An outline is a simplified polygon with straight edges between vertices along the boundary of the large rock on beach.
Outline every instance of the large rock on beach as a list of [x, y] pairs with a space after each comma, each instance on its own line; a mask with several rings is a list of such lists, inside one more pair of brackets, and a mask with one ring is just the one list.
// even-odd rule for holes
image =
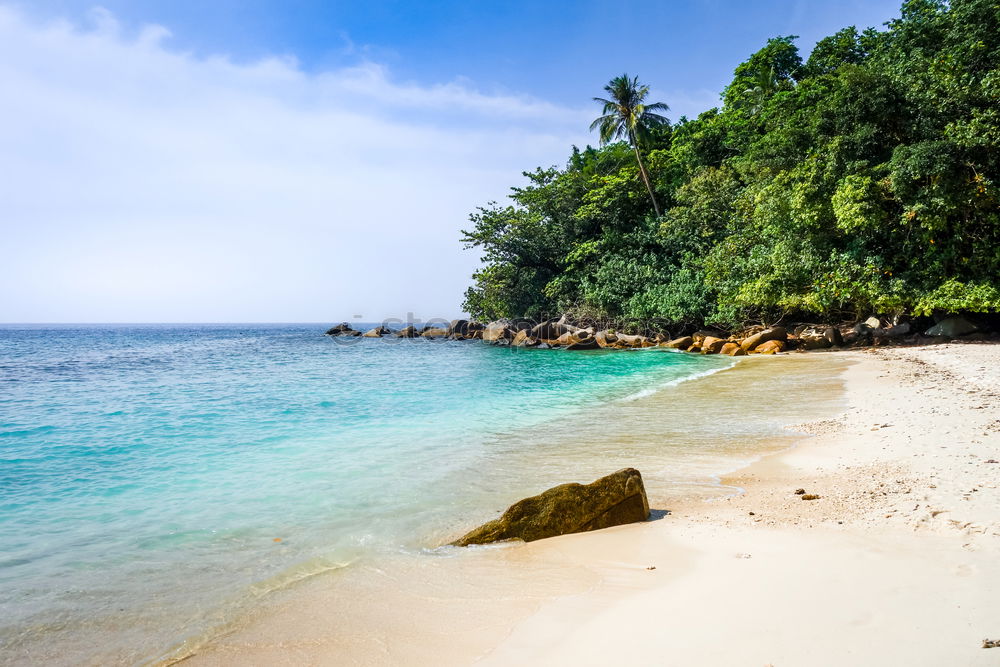
[[879, 330], [876, 330], [875, 335], [885, 338], [898, 338], [910, 334], [912, 329], [910, 322], [901, 322], [896, 325]]
[[511, 340], [516, 332], [507, 320], [497, 320], [486, 325], [482, 332], [482, 341], [497, 344], [503, 341], [507, 341]]
[[605, 348], [614, 347], [618, 340], [618, 336], [614, 333], [606, 330], [602, 330], [594, 333], [594, 338], [599, 348]]
[[515, 333], [511, 343], [512, 346], [523, 347], [536, 347], [539, 343], [538, 339], [534, 338], [527, 330], [520, 330]]
[[977, 326], [966, 319], [962, 317], [949, 317], [939, 322], [925, 331], [928, 336], [952, 338], [974, 333], [980, 329]]
[[725, 339], [711, 336], [707, 336], [701, 343], [701, 354], [718, 354], [727, 342]]
[[787, 333], [784, 327], [779, 326], [775, 326], [752, 335], [746, 338], [740, 343], [743, 350], [749, 352], [755, 350], [756, 347], [766, 342], [774, 340], [783, 341], [787, 340]]
[[764, 342], [754, 348], [753, 353], [758, 354], [772, 355], [784, 351], [786, 347], [786, 343], [781, 340], [773, 339]]
[[798, 340], [801, 347], [805, 349], [818, 349], [832, 347], [835, 343], [838, 345], [842, 343], [839, 331], [833, 327], [814, 326], [810, 326], [800, 329], [797, 333]]
[[652, 346], [653, 344], [647, 337], [640, 335], [617, 334], [617, 339], [615, 347], [622, 348], [639, 348]]
[[577, 328], [564, 323], [559, 319], [549, 319], [534, 326], [531, 330], [531, 335], [540, 340], [554, 341], [564, 334], [575, 332]]
[[593, 336], [588, 331], [580, 330], [576, 333], [570, 332], [565, 333], [559, 336], [554, 342], [559, 345], [568, 347], [570, 346], [579, 344], [589, 340], [593, 342], [593, 343], [596, 348], [596, 341], [593, 340]]
[[449, 335], [456, 335], [467, 336], [469, 333], [471, 324], [468, 320], [462, 319], [457, 319], [451, 321], [448, 327], [448, 331]]
[[599, 349], [600, 346], [595, 336], [588, 335], [586, 336], [577, 335], [578, 340], [575, 342], [568, 345], [566, 349], [569, 350], [588, 350]]
[[554, 487], [538, 495], [521, 500], [507, 509], [502, 516], [475, 529], [452, 544], [459, 546], [483, 544], [506, 540], [522, 540], [526, 542], [566, 534], [590, 531], [645, 520], [649, 517], [649, 506], [641, 476], [637, 469], [625, 468], [588, 484], [570, 483]]
[[744, 356], [747, 354], [738, 343], [732, 342], [726, 342], [719, 351], [719, 354], [731, 356]]
[[671, 340], [663, 344], [665, 347], [669, 348], [686, 350], [693, 345], [694, 342], [692, 336], [685, 336]]

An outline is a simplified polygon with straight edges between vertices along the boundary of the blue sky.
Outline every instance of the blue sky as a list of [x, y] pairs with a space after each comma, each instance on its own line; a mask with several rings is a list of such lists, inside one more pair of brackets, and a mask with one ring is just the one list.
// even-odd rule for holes
[[0, 228], [5, 239], [6, 269], [0, 276], [0, 321], [329, 321], [348, 317], [455, 316], [477, 258], [458, 244], [459, 232], [474, 206], [503, 197], [525, 169], [564, 162], [570, 145], [594, 140], [585, 129], [595, 111], [590, 100], [614, 74], [638, 74], [672, 110], [672, 119], [714, 106], [734, 67], [772, 36], [796, 34], [805, 54], [817, 39], [847, 25], [878, 26], [898, 12], [898, 2], [785, 0], [657, 2], [413, 2], [106, 0], [99, 5], [77, 0], [0, 1], [0, 76], [7, 101], [0, 109]]
[[[245, 63], [267, 55], [286, 54], [295, 58], [303, 70], [315, 72], [371, 60], [389, 67], [395, 79], [429, 84], [463, 79], [482, 91], [531, 95], [570, 106], [586, 102], [614, 75], [625, 71], [639, 75], [665, 97], [677, 111], [693, 115], [713, 104], [737, 64], [773, 36], [798, 34], [800, 46], [806, 53], [817, 40], [847, 25], [878, 27], [897, 14], [901, 0], [703, 0], [644, 2], [573, 1], [553, 2], [412, 1], [264, 0], [105, 0], [98, 3], [128, 24], [157, 23], [171, 29], [170, 46], [201, 55], [225, 54]], [[95, 4], [89, 0], [34, 0], [28, 5], [35, 16], [83, 18]]]

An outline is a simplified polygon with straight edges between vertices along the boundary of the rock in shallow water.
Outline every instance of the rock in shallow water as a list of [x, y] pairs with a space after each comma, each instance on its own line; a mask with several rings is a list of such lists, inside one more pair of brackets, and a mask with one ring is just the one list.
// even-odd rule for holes
[[645, 520], [649, 517], [649, 506], [641, 476], [637, 469], [626, 468], [601, 478], [590, 484], [569, 483], [554, 487], [538, 495], [521, 500], [506, 510], [502, 516], [475, 529], [453, 543], [456, 547], [516, 539], [531, 541], [566, 534], [588, 531]]

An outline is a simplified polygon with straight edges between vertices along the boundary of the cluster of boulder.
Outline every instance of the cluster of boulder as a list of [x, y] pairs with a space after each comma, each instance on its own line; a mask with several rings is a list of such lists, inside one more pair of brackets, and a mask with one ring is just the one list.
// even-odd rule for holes
[[455, 340], [464, 340], [481, 338], [485, 325], [467, 320], [454, 320], [449, 323], [442, 322], [438, 325], [428, 325], [418, 328], [410, 324], [397, 331], [381, 325], [364, 332], [354, 329], [346, 322], [337, 325], [327, 330], [325, 334], [331, 336], [376, 338], [388, 337], [403, 338], [437, 338]]
[[984, 339], [988, 336], [975, 324], [962, 317], [945, 318], [921, 332], [908, 320], [884, 320], [873, 316], [862, 322], [841, 325], [805, 324], [750, 328], [735, 334], [704, 330], [673, 339], [663, 332], [643, 335], [628, 334], [590, 324], [574, 323], [568, 315], [539, 322], [523, 319], [502, 319], [485, 324], [461, 319], [418, 327], [410, 325], [398, 330], [379, 326], [364, 332], [355, 330], [345, 322], [329, 329], [325, 334], [333, 336], [379, 338], [383, 337], [461, 340], [481, 340], [491, 345], [529, 348], [581, 350], [665, 347], [696, 353], [741, 356], [749, 354], [775, 354], [787, 351], [894, 344], [922, 344], [955, 338]]
[[574, 350], [584, 350], [605, 348], [620, 349], [651, 347], [667, 342], [667, 337], [663, 334], [656, 334], [649, 336], [624, 334], [608, 329], [599, 329], [592, 325], [584, 327], [572, 324], [565, 315], [557, 319], [551, 319], [538, 323], [526, 320], [497, 320], [486, 325], [481, 337], [487, 343], [520, 347], [549, 348], [562, 348]]

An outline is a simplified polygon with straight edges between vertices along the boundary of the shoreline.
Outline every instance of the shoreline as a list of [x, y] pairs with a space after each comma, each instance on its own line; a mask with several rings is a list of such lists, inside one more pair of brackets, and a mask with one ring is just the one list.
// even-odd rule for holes
[[[1000, 463], [1000, 424], [1000, 346], [965, 344], [849, 353], [854, 363], [841, 372], [847, 404], [837, 416], [789, 426], [812, 435], [719, 479], [720, 486], [739, 487], [742, 492], [718, 498], [675, 502], [648, 522], [520, 544], [476, 549], [436, 562], [436, 578], [398, 561], [399, 570], [369, 573], [399, 586], [393, 609], [344, 601], [346, 591], [319, 579], [306, 596], [294, 595], [260, 610], [250, 624], [199, 649], [185, 664], [290, 663], [407, 664], [592, 664], [621, 659], [645, 663], [665, 659], [676, 664], [995, 664], [996, 654], [980, 647], [982, 641], [1000, 633], [995, 581], [1000, 581]], [[372, 644], [339, 635], [338, 620], [353, 628], [388, 629]], [[800, 487], [821, 497], [807, 502], [793, 492]], [[951, 400], [958, 391], [973, 398], [964, 403]], [[946, 434], [950, 443], [943, 450], [937, 440]], [[761, 362], [784, 364], [785, 356]]]
[[[469, 549], [432, 549], [424, 554], [362, 563], [330, 576], [321, 576], [264, 600], [252, 613], [195, 650], [185, 663], [232, 664], [242, 661], [282, 661], [280, 654], [261, 653], [266, 646], [326, 645], [327, 658], [362, 664], [389, 664], [403, 660], [412, 663], [421, 652], [409, 634], [410, 621], [376, 605], [355, 604], [354, 598], [386, 596], [386, 606], [398, 606], [424, 616], [442, 600], [437, 622], [423, 623], [424, 635], [467, 623], [456, 611], [471, 606], [501, 634], [490, 639], [470, 629], [466, 640], [477, 648], [463, 652], [451, 644], [437, 646], [433, 662], [440, 664], [442, 650], [450, 657], [445, 664], [468, 664], [463, 655], [488, 650], [490, 642], [499, 642], [516, 620], [526, 618], [549, 601], [582, 593], [603, 580], [585, 559], [563, 559], [538, 548], [552, 541]], [[734, 491], [721, 477], [765, 455], [793, 445], [799, 435], [784, 429], [785, 420], [774, 416], [782, 401], [774, 396], [757, 400], [769, 415], [747, 420], [738, 398], [762, 382], [792, 393], [822, 381], [815, 374], [834, 374], [845, 364], [841, 355], [750, 357], [716, 372], [658, 386], [653, 395], [636, 398], [631, 394], [604, 407], [600, 423], [619, 420], [594, 432], [579, 432], [577, 422], [547, 426], [549, 438], [562, 444], [536, 455], [545, 466], [552, 456], [568, 459], [557, 466], [566, 470], [552, 482], [589, 481], [589, 476], [603, 474], [616, 465], [586, 446], [574, 447], [566, 439], [580, 437], [594, 445], [607, 437], [619, 441], [614, 447], [634, 452], [644, 438], [668, 443], [690, 440], [686, 449], [676, 454], [661, 445], [640, 464], [656, 521], [585, 534], [589, 537], [659, 523], [667, 517], [666, 509], [685, 496], [718, 498]], [[803, 409], [785, 409], [800, 420], [816, 414], [834, 414], [839, 408], [836, 387], [831, 387], [832, 398]], [[699, 418], [700, 425], [668, 416], [689, 413], [677, 401], [701, 413], [700, 404], [721, 400], [728, 408]], [[385, 630], [374, 639], [341, 636], [353, 628], [366, 633], [362, 620], [372, 618]], [[683, 463], [692, 447], [697, 459], [695, 478], [689, 470], [679, 478], [672, 462]], [[373, 658], [386, 642], [409, 647], [403, 655], [390, 648], [386, 656]], [[717, 416], [731, 423], [733, 430], [727, 438], [715, 423]], [[432, 595], [412, 580], [397, 582], [399, 577], [427, 579]], [[473, 516], [460, 523], [463, 532], [482, 519]], [[526, 432], [510, 436], [512, 441], [535, 435]], [[442, 545], [461, 534], [443, 536]], [[343, 609], [328, 610], [331, 600]], [[386, 579], [395, 579], [387, 591]]]
[[[999, 346], [966, 345], [858, 353], [858, 362], [844, 372], [850, 407], [836, 418], [796, 426], [814, 434], [792, 448], [770, 455], [722, 480], [745, 491], [716, 501], [683, 503], [673, 507], [670, 527], [620, 537], [620, 553], [649, 553], [684, 571], [607, 597], [591, 617], [557, 605], [520, 624], [483, 664], [501, 664], [517, 655], [531, 655], [533, 664], [597, 663], [605, 659], [645, 661], [665, 659], [672, 664], [842, 664], [988, 665], [1000, 658], [981, 643], [1000, 632], [996, 581], [1000, 581], [1000, 465], [988, 462], [1000, 458], [1000, 434], [998, 377]], [[973, 370], [990, 379], [972, 385], [972, 403], [933, 405], [912, 396], [937, 398], [969, 382]], [[538, 630], [560, 613], [567, 622], [567, 636], [543, 650]], [[802, 488], [821, 497], [805, 502], [794, 492]], [[936, 444], [942, 432], [956, 437], [952, 445]], [[669, 559], [671, 553], [688, 553], [687, 564]], [[607, 641], [628, 631], [629, 641]], [[959, 361], [958, 371], [947, 369], [948, 361]], [[950, 383], [939, 389], [927, 380]], [[710, 604], [713, 595], [729, 604]]]
[[[993, 581], [1000, 580], [999, 466], [986, 462], [1000, 457], [998, 398], [1000, 346], [965, 344], [850, 353], [855, 363], [842, 372], [848, 404], [839, 416], [798, 425], [813, 435], [720, 479], [720, 484], [741, 487], [744, 492], [709, 501], [677, 502], [653, 521], [512, 546], [472, 550], [467, 558], [446, 558], [455, 578], [409, 598], [408, 606], [437, 616], [408, 622], [412, 632], [382, 637], [391, 643], [378, 652], [358, 652], [326, 635], [301, 599], [265, 612], [236, 634], [210, 644], [191, 657], [188, 664], [234, 664], [251, 658], [258, 662], [322, 662], [338, 659], [351, 664], [389, 664], [403, 655], [410, 664], [590, 664], [614, 658], [647, 662], [666, 657], [680, 664], [871, 664], [888, 661], [912, 664], [991, 664], [996, 658], [980, 641], [1000, 632], [992, 619], [1000, 617]], [[969, 404], [933, 403], [967, 385]], [[312, 603], [339, 603], [319, 586]], [[940, 434], [953, 436], [946, 455], [937, 451]], [[805, 502], [793, 493], [799, 487], [821, 498]], [[491, 578], [469, 590], [469, 578]]]

